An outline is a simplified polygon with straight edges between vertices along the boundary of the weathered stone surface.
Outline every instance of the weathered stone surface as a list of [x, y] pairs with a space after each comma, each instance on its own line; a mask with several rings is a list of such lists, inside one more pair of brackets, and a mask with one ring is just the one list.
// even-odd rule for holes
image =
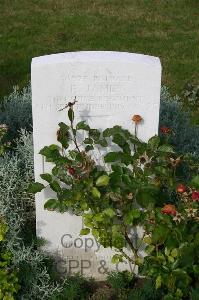
[[[35, 177], [36, 181], [41, 180], [39, 175], [49, 170], [51, 165], [45, 162], [42, 156], [38, 154], [41, 148], [56, 142], [56, 134], [59, 121], [67, 122], [66, 111], [58, 111], [76, 97], [77, 101], [76, 112], [77, 119], [86, 120], [94, 128], [103, 129], [118, 124], [134, 132], [134, 125], [131, 120], [132, 115], [138, 114], [145, 120], [139, 128], [138, 136], [145, 141], [158, 132], [159, 109], [161, 78], [161, 67], [159, 58], [138, 54], [119, 52], [94, 52], [76, 52], [51, 55], [33, 58], [31, 71], [34, 144], [34, 155]], [[48, 241], [47, 249], [51, 251], [60, 251], [64, 256], [79, 261], [78, 266], [74, 261], [71, 270], [76, 271], [83, 266], [84, 274], [92, 275], [99, 279], [104, 276], [98, 269], [101, 260], [106, 260], [107, 265], [111, 269], [110, 259], [111, 249], [99, 249], [95, 241], [90, 240], [89, 253], [85, 249], [85, 241], [89, 237], [83, 237], [77, 246], [73, 243], [69, 248], [63, 247], [61, 240], [64, 235], [70, 234], [73, 241], [77, 238], [82, 227], [82, 218], [67, 213], [61, 214], [44, 210], [43, 205], [50, 195], [49, 190], [36, 194], [37, 234]], [[91, 263], [85, 262], [89, 256]]]

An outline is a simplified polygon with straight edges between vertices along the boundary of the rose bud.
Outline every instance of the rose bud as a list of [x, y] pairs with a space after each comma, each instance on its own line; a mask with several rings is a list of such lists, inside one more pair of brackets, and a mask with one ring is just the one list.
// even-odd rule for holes
[[178, 193], [182, 193], [186, 192], [186, 186], [182, 184], [178, 184], [176, 190]]
[[165, 205], [164, 206], [161, 211], [163, 214], [174, 215], [175, 216], [177, 212], [175, 206], [176, 205], [167, 204]]
[[69, 166], [68, 171], [70, 175], [74, 175], [75, 173], [75, 169], [71, 167], [70, 168]]
[[133, 198], [133, 193], [130, 192], [127, 196], [128, 201], [129, 200], [132, 200]]
[[165, 135], [170, 133], [171, 131], [171, 129], [169, 127], [163, 126], [161, 128], [160, 126], [160, 131], [162, 134], [166, 134]]
[[195, 201], [199, 201], [199, 191], [193, 191], [192, 194], [192, 200]]
[[143, 120], [141, 116], [139, 115], [135, 115], [132, 117], [132, 121], [136, 123], [137, 124], [141, 122]]
[[61, 132], [59, 128], [56, 133], [57, 137], [57, 141], [59, 141], [60, 140]]

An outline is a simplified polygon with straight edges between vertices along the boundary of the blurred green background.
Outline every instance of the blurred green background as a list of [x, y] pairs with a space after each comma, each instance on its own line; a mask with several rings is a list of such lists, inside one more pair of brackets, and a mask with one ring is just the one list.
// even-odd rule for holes
[[21, 88], [27, 84], [30, 79], [30, 73], [31, 57], [61, 52], [85, 50], [111, 50], [141, 53], [160, 57], [163, 68], [163, 75], [162, 82], [168, 86], [173, 94], [180, 92], [186, 81], [196, 79], [198, 66], [199, 18], [199, 0], [95, 0], [0, 0], [0, 98], [10, 93], [14, 84]]

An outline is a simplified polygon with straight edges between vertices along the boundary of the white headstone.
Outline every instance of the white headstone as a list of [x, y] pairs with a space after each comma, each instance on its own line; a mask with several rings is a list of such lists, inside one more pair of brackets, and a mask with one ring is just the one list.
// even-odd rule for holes
[[[141, 115], [144, 121], [139, 127], [138, 137], [145, 141], [158, 132], [161, 78], [161, 66], [159, 58], [145, 55], [121, 52], [97, 51], [89, 51], [87, 52], [76, 52], [56, 54], [33, 58], [31, 71], [32, 93], [33, 125], [35, 181], [41, 181], [39, 175], [49, 170], [50, 167], [38, 153], [44, 146], [56, 143], [56, 135], [59, 121], [67, 122], [66, 111], [58, 111], [76, 97], [78, 102], [74, 109], [77, 117], [88, 121], [92, 128], [104, 129], [116, 125], [120, 125], [134, 132], [131, 117], [135, 114]], [[44, 203], [49, 197], [49, 191], [44, 191], [36, 195], [36, 208], [37, 234], [47, 240], [47, 249], [51, 251], [58, 251], [63, 257], [63, 261], [58, 261], [58, 267], [65, 271], [79, 271], [86, 275], [103, 278], [105, 269], [114, 269], [110, 262], [111, 258], [111, 250], [99, 248], [94, 239], [89, 236], [79, 238], [79, 233], [82, 227], [82, 218], [67, 213], [61, 214], [44, 210]], [[65, 266], [64, 256], [68, 260]], [[105, 267], [103, 261], [107, 262]]]

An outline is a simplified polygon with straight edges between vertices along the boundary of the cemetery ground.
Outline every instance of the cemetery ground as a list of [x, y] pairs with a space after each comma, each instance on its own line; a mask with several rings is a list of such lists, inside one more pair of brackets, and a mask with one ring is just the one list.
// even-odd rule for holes
[[139, 1], [119, 0], [112, 1], [100, 0], [95, 1], [67, 0], [16, 1], [10, 0], [0, 0], [0, 98], [10, 93], [13, 86], [17, 85], [21, 88], [25, 86], [30, 79], [30, 63], [32, 57], [55, 53], [80, 50], [108, 50], [123, 51], [146, 54], [160, 57], [163, 67], [163, 83], [167, 85], [173, 93], [179, 93], [187, 80], [196, 79], [198, 66], [197, 52], [198, 42], [198, 1], [193, 0], [189, 1], [182, 0], [168, 1], [143, 0]]

